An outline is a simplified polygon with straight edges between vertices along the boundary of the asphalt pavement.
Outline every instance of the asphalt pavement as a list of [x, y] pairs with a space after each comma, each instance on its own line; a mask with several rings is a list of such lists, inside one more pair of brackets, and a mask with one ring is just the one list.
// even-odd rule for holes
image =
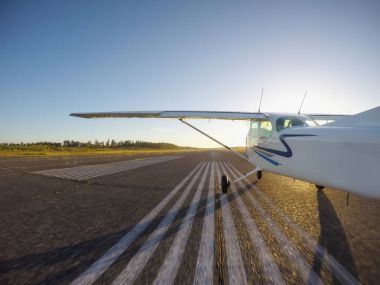
[[231, 186], [226, 195], [221, 193], [220, 178], [224, 173], [233, 179], [252, 170], [252, 166], [227, 151], [213, 150], [209, 151], [148, 156], [40, 157], [0, 158], [0, 284], [323, 284], [380, 284], [380, 201], [350, 194], [347, 205], [347, 193], [334, 189], [318, 190], [310, 183], [264, 172], [263, 179], [257, 181], [254, 175]]

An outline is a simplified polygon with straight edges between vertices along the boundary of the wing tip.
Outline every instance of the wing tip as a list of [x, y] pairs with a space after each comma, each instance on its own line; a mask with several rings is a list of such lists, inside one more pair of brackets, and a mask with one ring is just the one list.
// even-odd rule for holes
[[70, 113], [69, 116], [76, 117], [84, 118], [88, 118], [85, 114], [79, 113]]

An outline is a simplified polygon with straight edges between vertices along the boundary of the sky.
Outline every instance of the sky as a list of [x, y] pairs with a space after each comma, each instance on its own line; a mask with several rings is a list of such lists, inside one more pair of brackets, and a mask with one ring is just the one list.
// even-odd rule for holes
[[[302, 109], [304, 113], [329, 113], [354, 114], [380, 105], [380, 1], [273, 1], [82, 1], [4, 1], [0, 1], [0, 142], [62, 141], [66, 139], [84, 141], [99, 139], [162, 141], [188, 146], [213, 147], [217, 145], [176, 120], [166, 119], [97, 119], [91, 120], [69, 117], [72, 112], [147, 110], [212, 110], [257, 112], [259, 104], [261, 89], [265, 88], [261, 110], [271, 112], [297, 112], [306, 88], [308, 93]], [[205, 121], [193, 120], [194, 124], [231, 146], [244, 145], [248, 124], [244, 122]]]

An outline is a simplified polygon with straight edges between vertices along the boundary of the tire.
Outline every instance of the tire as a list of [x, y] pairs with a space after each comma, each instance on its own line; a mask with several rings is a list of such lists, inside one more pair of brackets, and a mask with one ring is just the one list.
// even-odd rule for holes
[[257, 178], [258, 180], [262, 179], [262, 171], [260, 170], [258, 171], [257, 172]]
[[222, 175], [221, 180], [221, 185], [222, 191], [225, 195], [226, 194], [229, 187], [230, 183], [226, 175]]

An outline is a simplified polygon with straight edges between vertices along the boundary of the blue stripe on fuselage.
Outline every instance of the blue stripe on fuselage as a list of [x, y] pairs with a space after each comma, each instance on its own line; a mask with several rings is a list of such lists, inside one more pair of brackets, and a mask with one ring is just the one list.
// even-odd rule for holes
[[273, 160], [267, 157], [255, 150], [254, 150], [257, 155], [258, 155], [272, 164], [276, 166], [282, 165], [280, 163]]
[[290, 137], [302, 137], [315, 136], [317, 135], [309, 134], [303, 134], [305, 135], [299, 134], [286, 134], [279, 136], [279, 139], [282, 143], [286, 149], [286, 151], [282, 151], [273, 149], [271, 149], [259, 146], [254, 146], [257, 148], [280, 156], [289, 158], [292, 157], [293, 154], [291, 149], [287, 143], [286, 144], [285, 138]]

